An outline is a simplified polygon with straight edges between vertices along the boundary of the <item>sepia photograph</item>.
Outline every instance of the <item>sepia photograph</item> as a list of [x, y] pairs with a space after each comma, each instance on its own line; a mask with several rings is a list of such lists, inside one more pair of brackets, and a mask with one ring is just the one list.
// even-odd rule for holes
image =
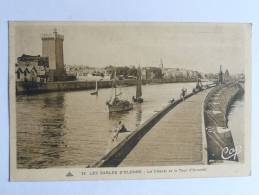
[[31, 180], [73, 180], [96, 179], [131, 179], [241, 176], [250, 175], [250, 105], [251, 28], [251, 24], [245, 23], [184, 23], [162, 22], [47, 22], [11, 21], [9, 25], [9, 87], [10, 131], [10, 179], [22, 181]]

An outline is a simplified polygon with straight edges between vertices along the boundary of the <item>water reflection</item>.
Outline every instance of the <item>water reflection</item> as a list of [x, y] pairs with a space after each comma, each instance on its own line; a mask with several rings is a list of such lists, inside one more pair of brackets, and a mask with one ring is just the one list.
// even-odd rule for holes
[[136, 127], [137, 127], [141, 124], [142, 118], [142, 104], [137, 104], [135, 105], [136, 111]]
[[[17, 134], [19, 135], [22, 133], [23, 136], [19, 136], [18, 143], [19, 144], [17, 156], [18, 160], [23, 163], [19, 163], [19, 167], [23, 167], [26, 161], [34, 162], [29, 164], [30, 168], [43, 168], [48, 166], [46, 165], [53, 165], [57, 164], [66, 146], [64, 141], [65, 118], [64, 120], [65, 110], [64, 104], [65, 100], [64, 97], [64, 93], [54, 93], [48, 95], [30, 96], [26, 97], [24, 101], [28, 107], [21, 112], [17, 113], [18, 124], [22, 124], [26, 122], [26, 124], [27, 129], [22, 129], [18, 128]], [[33, 108], [35, 112], [30, 113], [30, 108]], [[22, 122], [20, 121], [23, 117], [24, 119]]]
[[109, 120], [114, 121], [123, 121], [127, 116], [130, 112], [133, 112], [131, 111], [123, 111], [121, 112], [109, 112], [108, 114], [109, 116]]
[[241, 149], [240, 153], [238, 153], [238, 158], [240, 162], [244, 162], [244, 154], [245, 150], [244, 145], [245, 147], [244, 141], [245, 133], [244, 131], [245, 127], [244, 122], [243, 122], [245, 118], [244, 105], [244, 95], [242, 94], [240, 94], [230, 108], [230, 110], [228, 118], [228, 127], [230, 128], [233, 138], [235, 146], [236, 147]]

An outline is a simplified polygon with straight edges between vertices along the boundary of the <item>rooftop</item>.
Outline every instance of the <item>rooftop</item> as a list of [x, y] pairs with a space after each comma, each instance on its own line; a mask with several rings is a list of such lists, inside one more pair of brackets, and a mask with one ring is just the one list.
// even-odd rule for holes
[[49, 62], [49, 61], [48, 57], [42, 57], [39, 55], [34, 56], [25, 54], [23, 54], [23, 55], [17, 58], [17, 62], [19, 63], [20, 62], [38, 62], [39, 67], [40, 66], [42, 65], [44, 66], [48, 66]]

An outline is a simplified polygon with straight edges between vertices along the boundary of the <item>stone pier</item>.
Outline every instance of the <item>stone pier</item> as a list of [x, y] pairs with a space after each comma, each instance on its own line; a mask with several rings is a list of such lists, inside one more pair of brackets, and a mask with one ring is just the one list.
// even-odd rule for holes
[[169, 112], [144, 136], [130, 153], [126, 157], [119, 166], [159, 166], [180, 165], [203, 164], [207, 163], [206, 139], [203, 118], [203, 103], [205, 98], [210, 90], [209, 88], [187, 99]]

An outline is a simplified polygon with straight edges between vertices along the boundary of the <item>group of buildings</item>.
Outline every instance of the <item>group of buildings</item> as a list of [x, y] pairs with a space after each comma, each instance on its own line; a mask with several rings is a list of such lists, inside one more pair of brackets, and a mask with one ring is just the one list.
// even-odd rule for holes
[[37, 82], [60, 81], [66, 80], [66, 75], [64, 67], [63, 45], [64, 37], [63, 35], [58, 34], [56, 30], [51, 34], [44, 34], [41, 36], [42, 44], [42, 55], [35, 56], [24, 54], [17, 58], [16, 69], [16, 81], [19, 82], [30, 82], [28, 81]]
[[84, 81], [101, 80], [110, 80], [111, 78], [111, 74], [104, 68], [97, 68], [84, 65], [65, 65], [65, 68], [66, 74], [74, 78], [79, 81]]
[[[199, 77], [204, 77], [204, 75], [197, 71], [183, 69], [175, 68], [165, 68], [161, 69], [160, 67], [151, 67], [146, 66], [148, 67], [143, 67], [141, 68], [142, 78], [144, 80], [154, 80], [159, 79], [172, 80], [183, 81], [190, 80], [194, 80], [198, 78]], [[112, 68], [110, 67], [101, 68], [97, 68], [81, 65], [65, 65], [65, 68], [67, 75], [73, 75], [76, 79], [77, 80], [81, 81], [102, 80], [109, 80], [113, 78], [112, 75], [113, 70], [109, 70]], [[136, 76], [132, 70], [133, 74], [119, 74], [117, 71], [117, 77], [120, 79], [132, 79], [136, 78]], [[133, 66], [129, 68], [133, 68], [137, 69], [135, 68], [137, 67]], [[118, 66], [117, 69], [119, 69]]]

